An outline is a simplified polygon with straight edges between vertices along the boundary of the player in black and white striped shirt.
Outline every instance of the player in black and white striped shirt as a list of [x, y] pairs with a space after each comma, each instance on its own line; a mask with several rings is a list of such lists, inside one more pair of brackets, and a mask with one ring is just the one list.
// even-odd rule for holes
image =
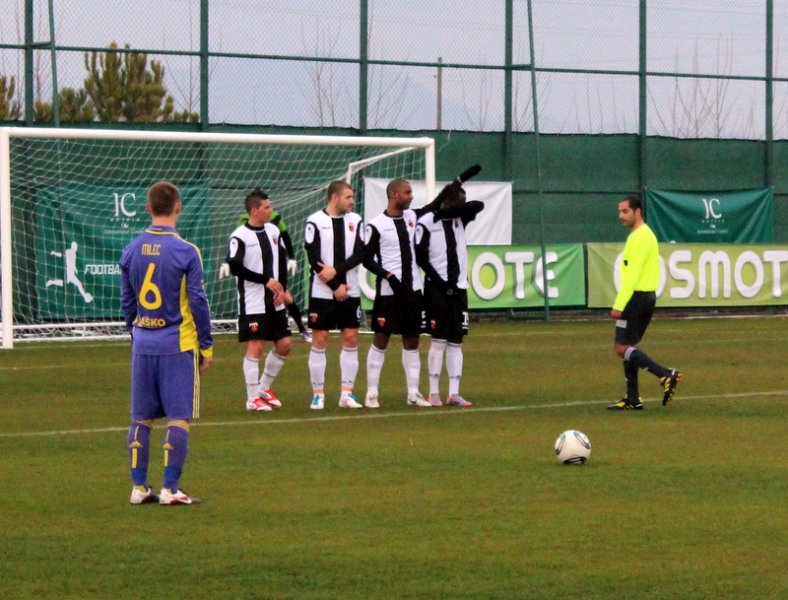
[[435, 212], [423, 215], [419, 220], [416, 235], [416, 251], [417, 263], [425, 272], [424, 296], [427, 321], [427, 331], [432, 337], [428, 358], [428, 366], [430, 389], [429, 401], [434, 406], [442, 406], [439, 388], [444, 352], [449, 380], [447, 405], [463, 407], [472, 405], [459, 394], [463, 362], [462, 346], [463, 338], [468, 332], [469, 319], [467, 289], [467, 248], [465, 228], [485, 206], [479, 201], [466, 202], [466, 193], [462, 186], [463, 182], [480, 171], [480, 167], [474, 166], [444, 188], [442, 204]]
[[[247, 392], [246, 409], [254, 411], [269, 411], [273, 408], [278, 408], [282, 405], [271, 388], [292, 347], [285, 303], [292, 300], [287, 288], [287, 252], [277, 227], [270, 223], [272, 208], [268, 195], [257, 187], [245, 198], [245, 207], [249, 216], [248, 220], [230, 235], [227, 260], [231, 273], [238, 279], [238, 337], [240, 342], [246, 342], [247, 346], [243, 364], [243, 370]], [[274, 347], [267, 355], [262, 375], [259, 375], [259, 360], [264, 350], [265, 341], [273, 342]]]
[[340, 329], [342, 348], [340, 354], [341, 390], [339, 406], [343, 408], [362, 408], [361, 404], [356, 401], [353, 390], [358, 369], [358, 334], [361, 318], [360, 291], [358, 267], [364, 256], [362, 217], [352, 211], [355, 204], [353, 188], [345, 181], [333, 181], [328, 187], [326, 208], [309, 216], [305, 227], [305, 246], [310, 267], [309, 322], [312, 332], [312, 346], [308, 361], [313, 393], [311, 408], [317, 410], [324, 409], [324, 389], [328, 336], [331, 329]]
[[373, 304], [372, 325], [374, 336], [367, 358], [367, 393], [365, 399], [365, 406], [376, 409], [379, 405], [379, 381], [387, 347], [391, 334], [401, 334], [403, 343], [402, 362], [405, 372], [408, 392], [407, 403], [412, 406], [432, 406], [418, 390], [421, 367], [421, 362], [418, 350], [419, 336], [424, 328], [424, 316], [421, 273], [416, 262], [414, 242], [417, 221], [420, 216], [436, 209], [443, 200], [440, 196], [429, 204], [419, 209], [409, 209], [413, 199], [412, 185], [404, 179], [393, 179], [386, 189], [388, 202], [386, 210], [367, 224], [365, 236], [366, 248], [365, 267], [376, 275], [376, 296]]

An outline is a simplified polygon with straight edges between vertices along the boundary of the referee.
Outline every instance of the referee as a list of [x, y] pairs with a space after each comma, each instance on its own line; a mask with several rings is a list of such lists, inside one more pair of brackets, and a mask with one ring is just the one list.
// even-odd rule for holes
[[677, 369], [669, 369], [657, 363], [637, 347], [643, 336], [652, 318], [656, 302], [656, 290], [659, 284], [660, 270], [658, 242], [653, 232], [643, 219], [641, 198], [638, 194], [624, 198], [618, 205], [619, 222], [630, 230], [625, 246], [622, 260], [620, 287], [610, 314], [616, 322], [614, 352], [622, 359], [626, 383], [626, 395], [621, 401], [608, 405], [609, 410], [643, 409], [638, 386], [638, 369], [646, 369], [660, 379], [663, 390], [663, 407], [670, 404], [682, 375]]

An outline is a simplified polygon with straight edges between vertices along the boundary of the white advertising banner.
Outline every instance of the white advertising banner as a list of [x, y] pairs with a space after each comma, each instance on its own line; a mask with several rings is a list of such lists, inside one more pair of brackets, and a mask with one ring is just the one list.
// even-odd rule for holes
[[[512, 245], [512, 182], [480, 182], [468, 181], [463, 184], [468, 200], [478, 200], [484, 202], [485, 208], [468, 228], [466, 233], [468, 244], [473, 246], [482, 245]], [[384, 211], [387, 205], [386, 188], [390, 179], [364, 178], [364, 219], [365, 223]], [[426, 198], [426, 187], [424, 181], [410, 181], [414, 192], [413, 209], [423, 206], [434, 198]], [[450, 182], [436, 182], [436, 194]]]

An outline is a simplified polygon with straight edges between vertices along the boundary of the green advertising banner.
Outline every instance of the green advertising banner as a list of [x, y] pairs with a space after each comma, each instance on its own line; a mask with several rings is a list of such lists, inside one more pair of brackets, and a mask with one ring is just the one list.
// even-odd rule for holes
[[[658, 307], [761, 306], [788, 304], [788, 245], [714, 245], [692, 244], [660, 244], [662, 270], [657, 303]], [[618, 288], [623, 243], [594, 243], [588, 245], [588, 307], [593, 308], [606, 308], [612, 306]]]
[[[538, 308], [544, 306], [543, 265], [539, 246], [473, 246], [468, 248], [469, 309]], [[546, 258], [549, 305], [553, 307], [584, 306], [586, 302], [585, 289], [584, 255], [583, 244], [556, 244], [547, 246]], [[362, 288], [362, 303], [365, 309], [370, 309], [375, 290], [374, 277], [362, 270], [361, 284]]]
[[[68, 183], [58, 186], [40, 186], [36, 198], [36, 271], [37, 315], [39, 319], [84, 318], [117, 318], [121, 316], [119, 295], [120, 273], [118, 262], [123, 248], [150, 224], [150, 216], [145, 207], [147, 186], [119, 185], [90, 185], [82, 183]], [[181, 235], [200, 246], [207, 233], [209, 212], [201, 209], [210, 196], [206, 186], [180, 186], [185, 211], [178, 226]]]
[[694, 193], [646, 189], [646, 220], [659, 240], [663, 242], [696, 243], [767, 243], [773, 241], [773, 191], [770, 187], [750, 191]]

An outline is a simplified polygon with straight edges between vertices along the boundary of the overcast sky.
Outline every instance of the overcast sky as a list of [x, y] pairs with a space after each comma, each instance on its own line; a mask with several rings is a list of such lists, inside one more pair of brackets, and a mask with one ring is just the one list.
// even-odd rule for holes
[[[351, 64], [317, 65], [291, 61], [269, 61], [216, 57], [211, 62], [210, 117], [213, 122], [308, 125], [320, 120], [327, 125], [358, 126], [358, 66]], [[648, 2], [648, 70], [656, 72], [707, 73], [749, 77], [765, 73], [765, 0], [653, 0]], [[504, 2], [500, 0], [371, 0], [369, 55], [375, 60], [453, 63], [498, 66], [504, 63]], [[284, 54], [355, 58], [359, 47], [358, 0], [210, 0], [210, 48], [217, 53]], [[536, 66], [549, 68], [637, 70], [639, 0], [533, 0]], [[195, 51], [199, 49], [199, 0], [53, 0], [57, 45], [103, 47], [112, 41], [138, 48]], [[709, 137], [762, 137], [764, 133], [764, 82], [741, 80], [708, 80], [650, 77], [648, 123], [650, 134]], [[538, 84], [541, 130], [562, 133], [636, 132], [638, 89], [635, 76], [539, 73]], [[369, 126], [408, 129], [434, 128], [438, 118], [436, 68], [374, 65], [370, 71]], [[503, 73], [498, 69], [443, 69], [441, 118], [444, 129], [499, 130], [503, 128]], [[167, 70], [167, 84], [179, 108], [198, 106], [197, 59], [159, 55]], [[775, 0], [774, 75], [788, 79], [788, 0]], [[24, 0], [2, 0], [0, 43], [21, 43]], [[527, 1], [514, 0], [514, 63], [529, 63]], [[515, 74], [515, 128], [531, 130], [529, 73]], [[81, 86], [85, 75], [81, 53], [61, 52], [57, 62], [60, 85]], [[775, 84], [775, 138], [788, 138], [788, 81]], [[21, 51], [0, 49], [0, 73], [21, 74]], [[48, 53], [41, 51], [37, 70], [42, 95], [52, 92]], [[36, 38], [48, 40], [47, 0], [36, 0]]]

